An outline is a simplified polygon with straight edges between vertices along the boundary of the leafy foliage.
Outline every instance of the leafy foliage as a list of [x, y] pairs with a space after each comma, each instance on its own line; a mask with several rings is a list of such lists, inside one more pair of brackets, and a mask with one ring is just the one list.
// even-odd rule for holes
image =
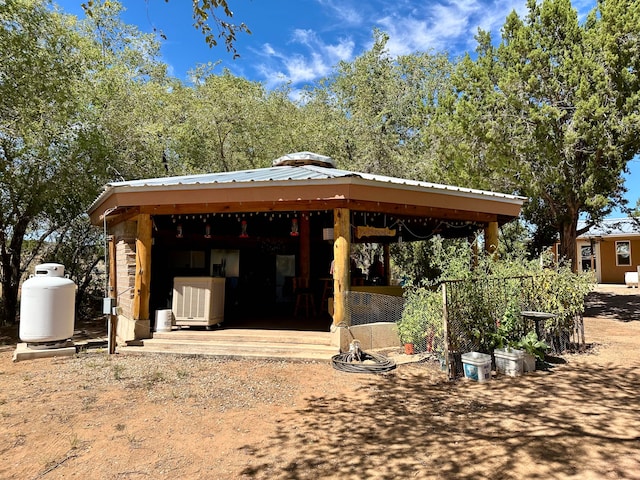
[[520, 349], [542, 361], [545, 359], [545, 354], [549, 347], [549, 345], [543, 340], [538, 339], [538, 337], [535, 331], [529, 331], [526, 335], [520, 338], [519, 340], [512, 344], [516, 349]]
[[[218, 45], [218, 39], [222, 39], [228, 52], [233, 52], [233, 58], [240, 57], [234, 44], [237, 40], [237, 34], [241, 32], [251, 34], [251, 32], [245, 23], [235, 24], [230, 21], [233, 17], [233, 12], [230, 8], [226, 0], [193, 0], [193, 26], [203, 34], [206, 42], [210, 47], [214, 47]], [[87, 16], [93, 17], [97, 8], [104, 6], [109, 7], [119, 2], [106, 0], [104, 1], [88, 0], [81, 5]], [[162, 39], [167, 40], [166, 36], [161, 30], [153, 29], [159, 34]], [[223, 16], [217, 13], [222, 10]], [[164, 0], [167, 4], [169, 0]]]
[[[447, 160], [442, 166], [443, 175], [465, 181], [474, 186], [519, 193], [532, 199], [525, 207], [525, 216], [538, 224], [542, 234], [548, 225], [560, 234], [562, 255], [576, 266], [577, 219], [582, 215], [595, 222], [607, 215], [614, 206], [623, 202], [623, 174], [627, 163], [640, 149], [637, 112], [640, 105], [639, 53], [637, 47], [640, 31], [640, 5], [636, 2], [617, 0], [601, 2], [582, 25], [569, 0], [529, 0], [527, 17], [521, 19], [514, 11], [506, 20], [499, 45], [495, 47], [489, 33], [480, 31], [477, 36], [477, 59], [468, 55], [458, 64], [454, 77], [455, 88], [448, 99], [441, 103], [442, 135], [452, 141], [441, 145], [440, 152]], [[452, 142], [457, 137], [461, 146]]]
[[398, 332], [402, 343], [414, 343], [414, 351], [442, 352], [443, 346], [443, 329], [442, 316], [443, 308], [441, 291], [434, 286], [424, 284], [419, 286], [409, 285], [405, 286], [405, 306], [403, 310], [401, 320], [398, 324]]
[[431, 55], [425, 52], [393, 59], [385, 48], [389, 37], [381, 31], [375, 31], [372, 48], [350, 62], [343, 61], [338, 64], [336, 72], [326, 83], [327, 99], [331, 99], [344, 118], [346, 131], [344, 150], [344, 159], [349, 168], [361, 171], [411, 178], [434, 178], [430, 175], [433, 159], [429, 152], [426, 132], [441, 91], [446, 91], [452, 66], [444, 54]]
[[[0, 201], [0, 280], [2, 284], [3, 300], [0, 321], [13, 321], [16, 313], [19, 281], [35, 255], [29, 255], [25, 264], [22, 249], [26, 237], [35, 239], [34, 245], [43, 245], [50, 234], [79, 214], [97, 194], [97, 186], [90, 186], [98, 177], [100, 165], [87, 155], [86, 145], [93, 133], [92, 126], [82, 122], [81, 113], [90, 61], [86, 53], [89, 45], [72, 28], [73, 22], [69, 18], [48, 10], [43, 2], [33, 1], [5, 2], [0, 9], [0, 73]], [[78, 188], [78, 178], [87, 181], [83, 188]]]
[[[400, 334], [410, 336], [411, 331], [426, 332], [425, 325], [433, 326], [443, 322], [442, 303], [437, 307], [436, 298], [432, 297], [434, 286], [444, 284], [447, 290], [447, 300], [449, 345], [452, 351], [478, 351], [490, 353], [495, 347], [513, 346], [530, 332], [533, 326], [526, 323], [519, 313], [524, 310], [537, 310], [558, 315], [544, 324], [545, 339], [558, 351], [565, 350], [576, 321], [584, 312], [584, 298], [591, 289], [594, 281], [591, 273], [574, 274], [567, 266], [543, 267], [552, 263], [543, 258], [527, 260], [521, 251], [497, 259], [492, 255], [476, 251], [465, 241], [445, 241], [436, 237], [432, 242], [431, 265], [441, 272], [434, 281], [409, 288], [405, 298], [406, 326], [402, 326], [405, 316], [399, 326]], [[442, 292], [437, 295], [442, 302]]]

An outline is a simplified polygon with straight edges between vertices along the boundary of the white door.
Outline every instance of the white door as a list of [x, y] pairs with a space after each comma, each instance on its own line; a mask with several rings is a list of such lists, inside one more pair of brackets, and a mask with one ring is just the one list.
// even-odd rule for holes
[[601, 283], [600, 247], [600, 242], [591, 242], [588, 240], [578, 240], [578, 269], [580, 272], [591, 271], [595, 271], [597, 282]]

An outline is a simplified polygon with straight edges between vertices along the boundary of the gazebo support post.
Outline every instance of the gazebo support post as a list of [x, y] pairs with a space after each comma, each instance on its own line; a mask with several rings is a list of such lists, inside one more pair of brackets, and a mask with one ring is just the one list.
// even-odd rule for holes
[[498, 233], [499, 229], [497, 220], [493, 222], [490, 222], [486, 225], [484, 233], [485, 239], [485, 251], [490, 254], [496, 254], [498, 247]]
[[349, 326], [351, 323], [350, 315], [346, 308], [346, 295], [350, 288], [351, 275], [350, 268], [351, 233], [350, 214], [350, 210], [343, 208], [335, 208], [334, 213], [334, 303], [333, 326], [345, 325]]
[[386, 242], [383, 246], [383, 265], [384, 271], [385, 285], [391, 285], [391, 280], [390, 257], [390, 246]]
[[308, 280], [310, 277], [310, 259], [311, 255], [310, 248], [310, 227], [309, 216], [303, 213], [299, 219], [300, 240], [299, 253], [300, 256], [299, 261], [299, 276]]
[[152, 222], [150, 214], [139, 214], [137, 221], [136, 248], [136, 263], [133, 305], [132, 312], [134, 321], [145, 320], [149, 320], [150, 281], [151, 279], [151, 255], [152, 233]]

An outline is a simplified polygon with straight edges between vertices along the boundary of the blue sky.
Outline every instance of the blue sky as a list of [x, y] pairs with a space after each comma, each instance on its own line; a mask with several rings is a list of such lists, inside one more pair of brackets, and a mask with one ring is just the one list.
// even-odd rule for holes
[[[163, 32], [167, 39], [162, 41], [162, 55], [173, 76], [188, 81], [188, 71], [198, 64], [220, 61], [218, 69], [227, 68], [236, 75], [262, 83], [270, 90], [289, 81], [293, 88], [300, 88], [330, 74], [334, 66], [341, 60], [350, 61], [370, 48], [375, 27], [390, 35], [388, 46], [391, 55], [407, 54], [418, 51], [447, 52], [455, 57], [475, 48], [474, 36], [479, 27], [491, 31], [496, 39], [508, 13], [515, 10], [523, 16], [526, 12], [526, 0], [385, 0], [228, 0], [236, 23], [244, 22], [252, 32], [251, 36], [240, 32], [235, 45], [241, 58], [234, 60], [222, 45], [211, 49], [206, 45], [203, 35], [192, 27], [192, 1], [182, 0], [122, 0], [125, 11], [122, 17], [125, 22], [137, 25], [141, 31], [152, 32], [154, 28]], [[632, 207], [640, 196], [640, 160], [637, 156], [629, 165], [632, 174], [627, 176], [628, 198]], [[57, 4], [66, 12], [82, 17], [81, 0], [57, 0]], [[596, 0], [572, 0], [582, 18], [595, 6]]]

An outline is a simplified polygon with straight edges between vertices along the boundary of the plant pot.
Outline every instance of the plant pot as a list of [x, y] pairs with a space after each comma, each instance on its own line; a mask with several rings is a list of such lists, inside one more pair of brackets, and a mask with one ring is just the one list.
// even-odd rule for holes
[[536, 357], [533, 355], [525, 352], [524, 354], [523, 361], [523, 371], [524, 373], [531, 372], [535, 371], [536, 367]]
[[405, 343], [404, 346], [404, 350], [405, 354], [409, 355], [413, 355], [414, 353], [414, 344], [412, 343]]
[[501, 374], [505, 374], [513, 377], [522, 375], [523, 371], [523, 360], [524, 352], [521, 350], [510, 348], [503, 349], [494, 349], [494, 355], [496, 366], [496, 371]]

